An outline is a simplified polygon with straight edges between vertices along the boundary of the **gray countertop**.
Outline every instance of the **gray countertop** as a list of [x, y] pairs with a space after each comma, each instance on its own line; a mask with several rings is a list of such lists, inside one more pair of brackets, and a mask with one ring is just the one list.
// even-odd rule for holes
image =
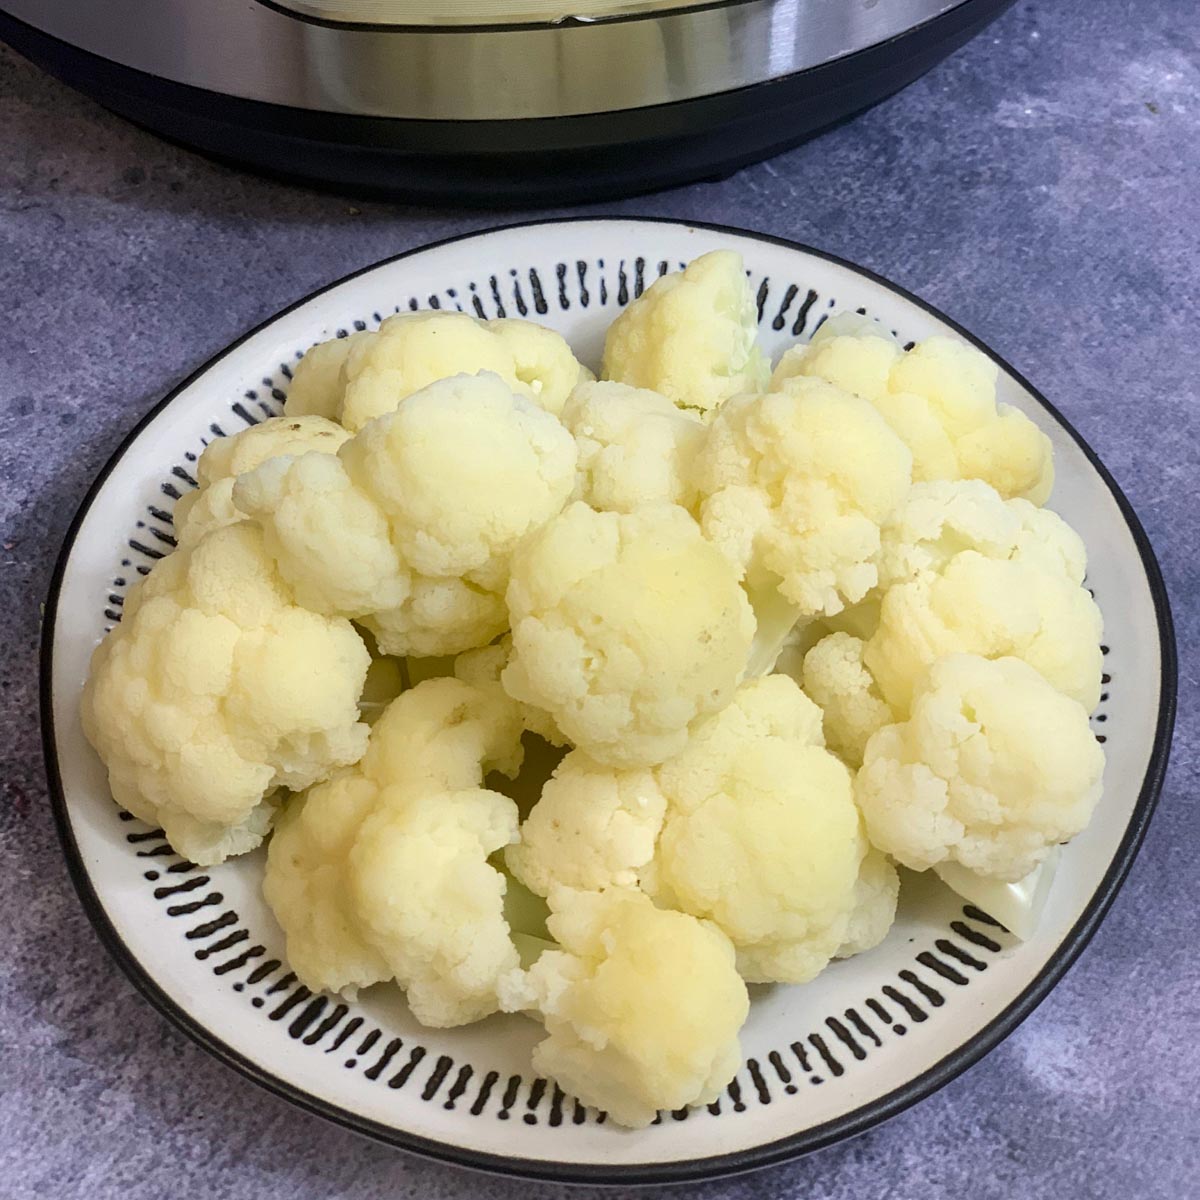
[[[1135, 1198], [1200, 1196], [1200, 941], [1197, 937], [1197, 640], [1200, 636], [1200, 522], [1194, 488], [1200, 457], [1200, 339], [1200, 31], [1193, 0], [1024, 0], [977, 40], [898, 97], [809, 145], [725, 180], [604, 206], [598, 212], [664, 215], [738, 224], [811, 243], [875, 269], [945, 309], [1033, 379], [1101, 454], [1147, 526], [1172, 592], [1181, 655], [1179, 724], [1168, 784], [1139, 860], [1097, 937], [1054, 993], [1006, 1043], [935, 1096], [858, 1139], [758, 1175], [690, 1190], [705, 1197]], [[0, 644], [0, 914], [0, 1193], [7, 1197], [233, 1198], [542, 1197], [566, 1190], [486, 1179], [380, 1148], [291, 1108], [220, 1066], [146, 1005], [104, 953], [70, 887], [49, 814], [36, 715], [38, 615], [57, 548], [83, 490], [131, 426], [176, 381], [268, 314], [349, 270], [430, 240], [493, 223], [494, 216], [351, 201], [237, 173], [155, 140], [0, 49], [0, 608], [7, 616]]]

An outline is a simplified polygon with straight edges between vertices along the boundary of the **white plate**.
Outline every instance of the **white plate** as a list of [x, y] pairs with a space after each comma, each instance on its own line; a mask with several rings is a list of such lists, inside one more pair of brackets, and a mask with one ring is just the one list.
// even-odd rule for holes
[[1174, 651], [1166, 595], [1150, 547], [1127, 502], [1091, 450], [1032, 387], [1001, 361], [1000, 397], [1034, 416], [1055, 442], [1058, 475], [1053, 504], [1083, 535], [1091, 556], [1088, 581], [1105, 612], [1105, 692], [1094, 720], [1108, 751], [1105, 793], [1090, 828], [1066, 849], [1037, 936], [1022, 944], [926, 877], [906, 878], [899, 921], [881, 948], [832, 967], [807, 987], [757, 989], [743, 1040], [746, 1062], [717, 1105], [668, 1115], [643, 1132], [623, 1131], [532, 1076], [528, 1062], [538, 1027], [517, 1015], [450, 1032], [422, 1029], [411, 1019], [396, 988], [374, 988], [353, 1005], [308, 993], [287, 970], [280, 933], [260, 896], [260, 854], [202, 871], [179, 860], [158, 834], [119, 812], [109, 797], [101, 765], [82, 737], [77, 704], [91, 649], [118, 615], [125, 588], [171, 548], [171, 510], [207, 440], [279, 411], [292, 366], [310, 344], [414, 307], [458, 308], [484, 316], [527, 315], [564, 333], [583, 360], [596, 367], [605, 329], [623, 305], [659, 274], [716, 247], [741, 251], [759, 300], [761, 340], [774, 356], [834, 308], [866, 310], [907, 341], [960, 329], [928, 306], [868, 272], [800, 246], [737, 230], [641, 220], [572, 220], [508, 228], [446, 242], [384, 262], [307, 298], [232, 345], [160, 403], [125, 442], [87, 495], [66, 541], [47, 605], [42, 668], [46, 753], [56, 811], [74, 881], [105, 944], [149, 1000], [217, 1056], [297, 1104], [383, 1141], [456, 1163], [525, 1176], [587, 1182], [695, 1180], [781, 1160], [866, 1129], [942, 1085], [1002, 1039], [1046, 994], [1090, 937], [1129, 868], [1156, 799], [1169, 746], [1175, 695]]

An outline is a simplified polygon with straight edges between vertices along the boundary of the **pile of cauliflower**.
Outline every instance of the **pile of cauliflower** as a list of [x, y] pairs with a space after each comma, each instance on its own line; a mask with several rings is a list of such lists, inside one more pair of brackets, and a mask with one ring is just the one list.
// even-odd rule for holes
[[1099, 696], [1101, 615], [1084, 584], [1082, 541], [1046, 507], [1054, 473], [1049, 439], [1022, 413], [997, 402], [993, 362], [963, 342], [936, 335], [906, 351], [868, 318], [835, 316], [772, 367], [756, 344], [756, 309], [739, 256], [716, 251], [655, 282], [610, 327], [599, 382], [557, 334], [529, 322], [420, 311], [312, 348], [299, 363], [283, 415], [211, 444], [198, 462], [199, 488], [176, 509], [177, 549], [128, 595], [122, 620], [95, 651], [82, 717], [121, 806], [162, 828], [177, 852], [205, 865], [267, 845], [264, 893], [286, 936], [290, 966], [309, 988], [340, 993], [395, 982], [420, 1022], [442, 1028], [520, 1010], [545, 1025], [533, 1069], [629, 1127], [717, 1097], [738, 1067], [748, 983], [800, 984], [884, 939], [896, 914], [900, 865], [916, 871], [952, 865], [981, 879], [1018, 882], [1087, 824], [1099, 794], [1104, 757], [1088, 723]]

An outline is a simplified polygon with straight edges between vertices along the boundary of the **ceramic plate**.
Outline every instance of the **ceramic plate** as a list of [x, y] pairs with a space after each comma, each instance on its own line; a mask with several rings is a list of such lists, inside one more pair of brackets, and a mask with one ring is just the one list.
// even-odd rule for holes
[[709, 1107], [666, 1114], [640, 1133], [622, 1130], [531, 1073], [529, 1055], [540, 1029], [517, 1015], [447, 1032], [420, 1028], [407, 1012], [398, 989], [378, 986], [353, 1003], [309, 993], [288, 970], [280, 933], [260, 895], [262, 852], [204, 871], [178, 859], [161, 836], [113, 806], [101, 766], [80, 733], [79, 697], [92, 647], [119, 617], [126, 589], [172, 549], [172, 505], [194, 482], [195, 463], [206, 442], [280, 412], [296, 360], [313, 342], [376, 326], [391, 313], [426, 307], [458, 309], [484, 317], [527, 316], [564, 333], [585, 363], [597, 366], [605, 330], [619, 310], [661, 274], [715, 247], [742, 252], [758, 302], [762, 343], [774, 356], [835, 309], [855, 309], [878, 318], [904, 342], [959, 329], [932, 308], [869, 272], [795, 244], [737, 230], [642, 220], [574, 220], [501, 229], [432, 246], [371, 267], [302, 301], [229, 347], [162, 401], [129, 437], [87, 495], [67, 538], [47, 606], [43, 654], [43, 717], [53, 800], [75, 883], [104, 942], [148, 999], [215, 1055], [296, 1104], [382, 1141], [444, 1160], [516, 1175], [589, 1183], [692, 1180], [776, 1162], [864, 1130], [938, 1088], [1001, 1040], [1045, 995], [1090, 938], [1130, 865], [1157, 797], [1168, 750], [1175, 691], [1173, 646], [1165, 591], [1145, 535], [1112, 478], [1071, 427], [1030, 385], [999, 359], [1001, 398], [1022, 408], [1051, 435], [1058, 459], [1054, 505], [1083, 535], [1091, 555], [1088, 581], [1106, 615], [1104, 694], [1093, 722], [1108, 754], [1105, 793], [1090, 828], [1066, 849], [1037, 935], [1024, 944], [927, 877], [906, 878], [898, 923], [878, 950], [834, 965], [809, 986], [758, 989], [742, 1039], [746, 1061], [724, 1094]]

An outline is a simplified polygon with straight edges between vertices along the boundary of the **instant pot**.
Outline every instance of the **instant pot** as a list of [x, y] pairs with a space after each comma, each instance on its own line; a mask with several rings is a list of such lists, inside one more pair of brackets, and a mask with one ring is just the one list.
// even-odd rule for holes
[[651, 0], [0, 0], [0, 38], [74, 87], [138, 124], [215, 156], [347, 189], [421, 200], [448, 200], [493, 206], [598, 199], [724, 174], [789, 147], [906, 85], [985, 26], [1013, 0], [727, 0], [722, 4]]

